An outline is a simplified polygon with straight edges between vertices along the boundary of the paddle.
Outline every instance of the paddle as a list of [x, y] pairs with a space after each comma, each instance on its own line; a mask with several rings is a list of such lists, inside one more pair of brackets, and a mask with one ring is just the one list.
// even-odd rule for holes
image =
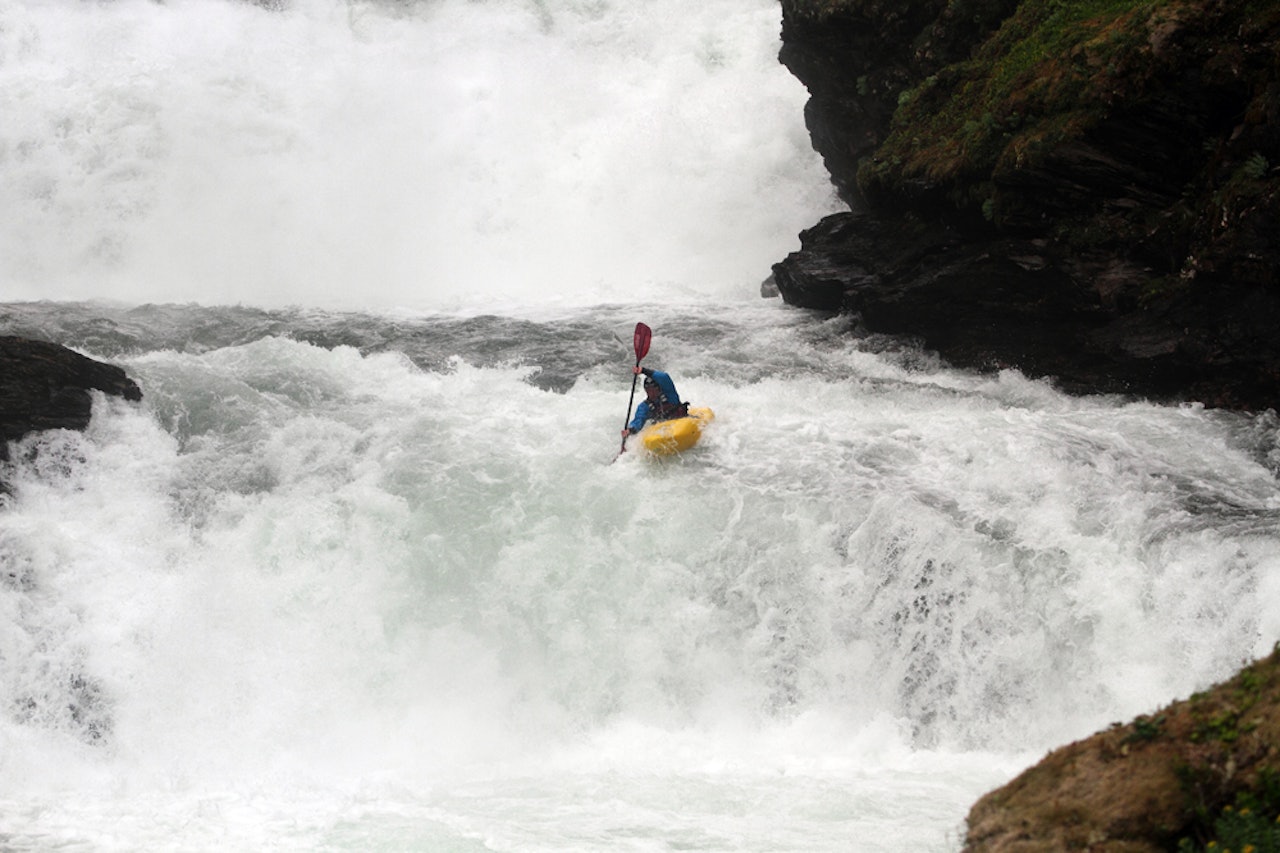
[[[639, 367], [642, 360], [649, 350], [652, 334], [651, 329], [643, 321], [636, 324], [633, 341], [636, 360], [635, 367]], [[627, 415], [623, 429], [625, 430], [630, 421], [632, 408], [639, 374], [635, 373], [633, 377], [633, 381]], [[626, 438], [624, 434], [619, 455], [626, 451]]]

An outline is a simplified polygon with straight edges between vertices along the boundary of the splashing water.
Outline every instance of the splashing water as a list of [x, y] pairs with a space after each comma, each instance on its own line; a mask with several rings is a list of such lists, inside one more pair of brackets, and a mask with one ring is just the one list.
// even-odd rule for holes
[[[954, 850], [968, 804], [1048, 748], [1199, 689], [1270, 647], [1280, 630], [1274, 587], [1279, 560], [1276, 420], [1062, 395], [1010, 373], [988, 378], [952, 372], [915, 353], [848, 338], [842, 325], [761, 304], [733, 309], [644, 308], [656, 331], [649, 363], [673, 369], [683, 394], [720, 414], [696, 452], [663, 464], [614, 454], [629, 380], [623, 335], [634, 308], [583, 309], [567, 319], [405, 318], [214, 309], [11, 308], [9, 322], [107, 342], [148, 393], [143, 408], [101, 399], [88, 433], [28, 438], [7, 472], [15, 493], [0, 518], [7, 634], [2, 668], [3, 810], [20, 843], [192, 847], [512, 849]], [[349, 342], [326, 349], [306, 340], [341, 333]], [[197, 326], [207, 340], [173, 348]], [[510, 357], [513, 336], [528, 357]]]
[[[141, 407], [99, 398], [88, 432], [29, 436], [0, 473], [12, 489], [0, 508], [0, 846], [17, 850], [957, 850], [969, 804], [1053, 747], [1218, 681], [1280, 638], [1277, 420], [1103, 398], [1068, 398], [1012, 372], [983, 377], [950, 370], [902, 343], [851, 336], [846, 323], [760, 302], [757, 284], [834, 200], [802, 127], [804, 91], [777, 63], [778, 10], [774, 2], [394, 2], [174, 0], [77, 4], [0, 0], [0, 334], [42, 336], [123, 365], [145, 391]], [[637, 319], [656, 330], [648, 364], [672, 371], [683, 395], [718, 415], [695, 452], [661, 463], [616, 453], [632, 362], [627, 341]]]

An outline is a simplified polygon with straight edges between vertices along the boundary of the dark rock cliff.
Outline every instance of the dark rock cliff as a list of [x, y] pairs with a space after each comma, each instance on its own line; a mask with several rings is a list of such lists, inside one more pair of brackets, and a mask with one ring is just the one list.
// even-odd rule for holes
[[0, 460], [8, 460], [9, 442], [19, 439], [30, 432], [51, 429], [83, 430], [90, 421], [92, 406], [90, 391], [94, 390], [136, 401], [142, 398], [140, 388], [119, 367], [98, 362], [54, 343], [9, 336], [0, 336]]
[[1014, 367], [1075, 392], [1115, 392], [1249, 409], [1276, 408], [1280, 381], [1280, 32], [1280, 3], [1215, 0], [917, 0], [783, 0], [782, 62], [810, 89], [805, 122], [850, 213], [832, 215], [801, 234], [801, 249], [773, 267], [778, 290], [789, 304], [854, 313], [870, 331], [913, 336], [960, 367]]

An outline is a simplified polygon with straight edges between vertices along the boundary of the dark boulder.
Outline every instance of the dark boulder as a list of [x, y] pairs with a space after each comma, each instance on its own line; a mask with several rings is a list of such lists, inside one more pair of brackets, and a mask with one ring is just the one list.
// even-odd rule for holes
[[1049, 377], [1069, 393], [1121, 393], [1168, 401], [1193, 398], [1215, 406], [1256, 409], [1275, 408], [1280, 366], [1280, 300], [1262, 288], [1185, 289], [1150, 298], [1142, 305], [1126, 305], [1116, 296], [1146, 271], [1115, 258], [1067, 254], [1054, 242], [1034, 237], [1004, 236], [998, 239], [971, 240], [951, 226], [912, 218], [848, 213], [830, 215], [801, 234], [801, 249], [774, 266], [772, 278], [785, 302], [818, 310], [849, 312], [869, 331], [912, 337], [959, 367], [986, 370], [1014, 367], [1032, 376]]
[[119, 367], [99, 362], [54, 343], [10, 336], [0, 336], [0, 459], [8, 459], [8, 443], [21, 438], [31, 432], [52, 429], [84, 430], [90, 421], [92, 406], [91, 390], [96, 390], [132, 401], [142, 400], [141, 389]]
[[1044, 0], [930, 0], [912, 5], [876, 0], [784, 0], [781, 60], [810, 90], [805, 122], [840, 194], [855, 213], [831, 216], [801, 235], [802, 248], [774, 266], [772, 279], [788, 304], [853, 314], [868, 331], [913, 337], [960, 367], [1016, 367], [1029, 375], [1054, 377], [1069, 392], [1113, 392], [1255, 410], [1280, 407], [1280, 72], [1280, 3], [1249, 7], [1212, 0], [1186, 0], [1152, 9], [1119, 3], [1077, 8]]

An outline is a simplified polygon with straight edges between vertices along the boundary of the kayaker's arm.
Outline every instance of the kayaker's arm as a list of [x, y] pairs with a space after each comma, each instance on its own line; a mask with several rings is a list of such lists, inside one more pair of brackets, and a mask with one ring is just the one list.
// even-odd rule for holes
[[629, 435], [638, 432], [644, 427], [649, 415], [649, 405], [648, 401], [642, 401], [636, 409], [635, 416], [623, 434]]
[[647, 368], [641, 368], [641, 373], [654, 380], [662, 391], [668, 402], [674, 405], [679, 405], [681, 401], [678, 393], [673, 381], [666, 372], [645, 367]]

